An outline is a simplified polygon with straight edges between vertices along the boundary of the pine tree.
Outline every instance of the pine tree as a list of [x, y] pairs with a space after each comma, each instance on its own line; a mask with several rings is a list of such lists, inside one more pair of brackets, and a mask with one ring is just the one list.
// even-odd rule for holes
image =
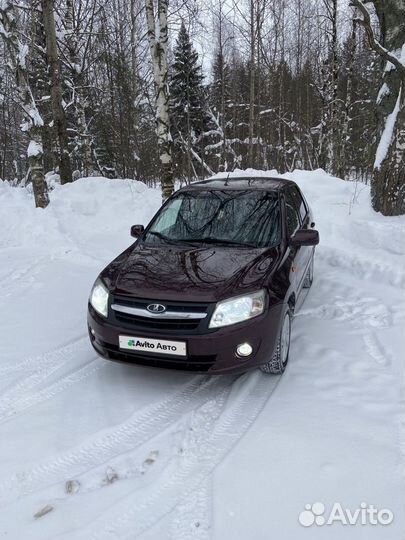
[[171, 100], [170, 107], [172, 127], [172, 135], [175, 148], [175, 164], [177, 175], [185, 175], [189, 179], [197, 173], [193, 163], [198, 157], [198, 149], [195, 148], [207, 126], [206, 105], [206, 99], [203, 84], [203, 77], [198, 58], [198, 54], [194, 49], [183, 21], [181, 26], [175, 47], [170, 86], [170, 92]]

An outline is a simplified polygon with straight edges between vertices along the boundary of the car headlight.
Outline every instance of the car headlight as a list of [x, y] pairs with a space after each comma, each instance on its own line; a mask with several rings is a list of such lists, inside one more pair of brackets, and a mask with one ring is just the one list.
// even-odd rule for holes
[[209, 328], [216, 328], [230, 325], [253, 318], [263, 313], [265, 306], [265, 291], [263, 290], [258, 291], [258, 292], [233, 298], [218, 303], [210, 321]]
[[97, 279], [93, 286], [89, 299], [90, 303], [97, 313], [107, 318], [108, 312], [108, 301], [109, 293], [106, 287], [100, 279]]

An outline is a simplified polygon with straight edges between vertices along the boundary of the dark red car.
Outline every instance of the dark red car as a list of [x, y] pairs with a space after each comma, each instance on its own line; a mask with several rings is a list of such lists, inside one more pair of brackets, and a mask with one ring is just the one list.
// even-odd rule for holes
[[265, 373], [283, 373], [288, 360], [292, 317], [301, 289], [310, 287], [313, 279], [314, 248], [319, 242], [310, 208], [296, 184], [289, 180], [264, 178], [244, 178], [218, 179], [214, 178], [189, 185], [179, 190], [163, 205], [146, 228], [140, 225], [132, 226], [131, 233], [137, 240], [103, 270], [93, 286], [88, 305], [88, 325], [90, 340], [95, 350], [106, 359], [144, 365], [201, 371], [214, 374], [244, 371], [259, 366]]

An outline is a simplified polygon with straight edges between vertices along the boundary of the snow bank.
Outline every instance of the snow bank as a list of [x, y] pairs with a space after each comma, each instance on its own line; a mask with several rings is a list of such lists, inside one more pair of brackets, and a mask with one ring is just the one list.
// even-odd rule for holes
[[131, 225], [137, 223], [146, 224], [161, 204], [160, 190], [148, 188], [145, 184], [134, 180], [108, 179], [101, 177], [81, 178], [71, 184], [62, 186], [55, 184], [55, 188], [50, 193], [50, 205], [44, 210], [35, 208], [30, 188], [13, 188], [6, 182], [0, 182], [0, 228], [2, 232], [0, 238], [0, 248], [34, 246], [41, 250], [46, 242], [48, 251], [57, 252], [80, 248], [91, 255], [106, 261], [126, 247], [130, 242], [129, 230]]

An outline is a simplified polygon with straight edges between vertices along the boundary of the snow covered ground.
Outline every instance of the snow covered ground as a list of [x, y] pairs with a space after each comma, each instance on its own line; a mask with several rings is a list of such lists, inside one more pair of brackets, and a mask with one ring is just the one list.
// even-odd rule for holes
[[[289, 174], [303, 189], [314, 211], [322, 242], [317, 251], [315, 282], [295, 317], [289, 367], [281, 379], [254, 372], [241, 376], [215, 377], [118, 365], [96, 357], [86, 337], [86, 303], [91, 284], [102, 267], [130, 243], [129, 225], [147, 222], [160, 205], [160, 192], [128, 180], [84, 179], [54, 190], [47, 210], [35, 210], [30, 192], [0, 183], [0, 538], [54, 540], [112, 539], [177, 540], [342, 540], [400, 540], [405, 536], [404, 333], [405, 303], [404, 218], [384, 218], [369, 209], [369, 188], [330, 177], [321, 171], [297, 172]], [[354, 513], [362, 503], [393, 512], [392, 523], [345, 525], [340, 521], [324, 524], [335, 502]], [[305, 528], [298, 520], [306, 504], [317, 503], [318, 523]], [[309, 511], [300, 518], [308, 525], [314, 517]]]

